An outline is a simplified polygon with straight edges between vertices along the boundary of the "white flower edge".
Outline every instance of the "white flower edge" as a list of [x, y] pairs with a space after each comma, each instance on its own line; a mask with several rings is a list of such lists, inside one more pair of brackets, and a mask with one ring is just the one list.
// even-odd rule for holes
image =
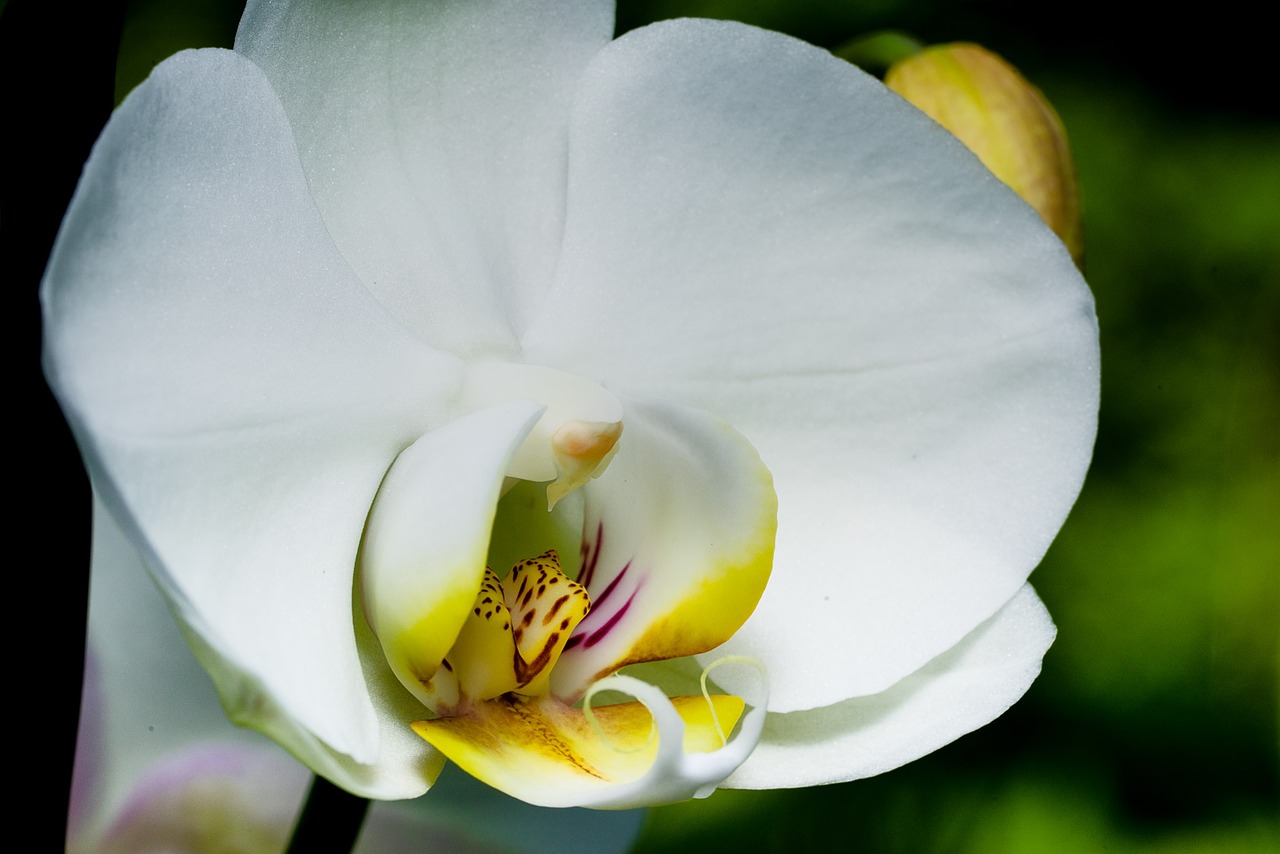
[[1042, 658], [1057, 633], [1048, 613], [1030, 585], [1026, 585], [998, 612], [954, 647], [889, 689], [876, 695], [852, 698], [829, 707], [789, 713], [770, 713], [756, 750], [723, 785], [727, 788], [750, 789], [820, 785], [869, 777], [906, 764], [941, 747], [999, 717], [1026, 692], [1040, 671]]

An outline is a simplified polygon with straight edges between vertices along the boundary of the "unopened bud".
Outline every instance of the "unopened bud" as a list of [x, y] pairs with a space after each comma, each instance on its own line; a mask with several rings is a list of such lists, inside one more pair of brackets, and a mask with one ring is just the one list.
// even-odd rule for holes
[[891, 66], [884, 83], [956, 136], [999, 178], [1031, 205], [1067, 246], [1078, 265], [1083, 253], [1078, 185], [1065, 131], [1057, 114], [1042, 93], [1004, 60], [976, 44], [958, 43], [930, 47]]

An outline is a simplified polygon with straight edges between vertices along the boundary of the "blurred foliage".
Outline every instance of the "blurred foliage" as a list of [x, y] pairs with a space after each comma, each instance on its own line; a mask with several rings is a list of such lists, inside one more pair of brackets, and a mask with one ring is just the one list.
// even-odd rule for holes
[[[1171, 854], [1280, 850], [1280, 209], [1280, 102], [1269, 88], [1261, 32], [1231, 0], [1215, 5], [1214, 16], [1140, 16], [1125, 25], [1102, 3], [1079, 2], [1049, 30], [1043, 17], [1010, 0], [621, 0], [619, 30], [677, 14], [730, 18], [781, 30], [830, 48], [873, 30], [896, 28], [930, 41], [977, 40], [1015, 63], [1054, 102], [1070, 134], [1084, 192], [1087, 276], [1096, 295], [1103, 342], [1103, 405], [1095, 464], [1073, 515], [1033, 579], [1061, 628], [1042, 675], [1025, 699], [1001, 720], [916, 763], [877, 778], [796, 792], [720, 792], [708, 800], [653, 810], [636, 851], [825, 851], [837, 846], [862, 852], [1133, 852]], [[232, 0], [136, 0], [126, 23], [117, 92], [125, 94], [161, 59], [181, 47], [230, 44], [240, 5]], [[1216, 46], [1231, 45], [1231, 79], [1210, 75], [1202, 62]], [[1172, 61], [1169, 44], [1193, 47]]]
[[243, 0], [128, 0], [116, 75], [116, 97], [117, 103], [148, 75], [153, 67], [172, 54], [184, 49], [211, 46], [228, 47], [232, 45], [237, 24], [244, 5]]

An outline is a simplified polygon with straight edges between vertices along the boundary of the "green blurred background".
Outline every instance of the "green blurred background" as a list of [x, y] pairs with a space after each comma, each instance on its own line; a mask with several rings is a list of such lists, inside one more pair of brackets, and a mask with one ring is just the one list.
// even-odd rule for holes
[[[1085, 204], [1086, 272], [1097, 299], [1103, 346], [1103, 406], [1095, 461], [1079, 503], [1034, 579], [1061, 631], [1030, 694], [1001, 720], [910, 766], [870, 780], [809, 790], [717, 793], [711, 800], [653, 810], [636, 850], [939, 852], [1280, 852], [1280, 105], [1260, 26], [1235, 2], [1217, 3], [1207, 16], [1118, 22], [1114, 2], [1055, 7], [1051, 23], [1027, 3], [924, 0], [693, 0], [622, 0], [619, 29], [681, 14], [731, 18], [791, 33], [828, 48], [879, 28], [905, 29], [929, 43], [973, 39], [1008, 58], [1047, 94], [1065, 121], [1077, 159]], [[121, 97], [164, 57], [185, 46], [230, 45], [240, 6], [226, 0], [138, 0], [129, 4], [116, 83]]]

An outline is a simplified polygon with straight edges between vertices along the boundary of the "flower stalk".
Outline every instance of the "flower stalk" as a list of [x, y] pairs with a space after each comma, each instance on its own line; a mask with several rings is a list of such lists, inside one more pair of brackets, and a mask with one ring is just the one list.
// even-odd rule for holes
[[306, 798], [292, 833], [286, 854], [309, 854], [323, 851], [340, 852], [353, 850], [367, 814], [369, 800], [349, 793], [320, 776], [313, 776]]

